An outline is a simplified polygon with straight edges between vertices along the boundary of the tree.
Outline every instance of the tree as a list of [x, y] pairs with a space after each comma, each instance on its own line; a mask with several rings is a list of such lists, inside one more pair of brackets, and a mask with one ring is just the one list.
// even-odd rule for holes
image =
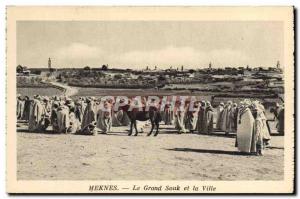
[[104, 70], [108, 70], [108, 65], [102, 65], [102, 68], [100, 69]]
[[113, 77], [116, 79], [122, 79], [122, 75], [121, 74], [117, 74]]
[[19, 73], [23, 73], [23, 67], [20, 65], [18, 65], [16, 69], [16, 72]]
[[138, 80], [143, 80], [143, 76], [141, 75], [139, 75], [138, 78]]
[[90, 69], [90, 67], [89, 66], [85, 66], [83, 69], [87, 71], [91, 70]]
[[280, 69], [278, 68], [280, 68], [280, 63], [281, 62], [277, 61], [276, 68]]
[[162, 75], [161, 74], [158, 78], [159, 81], [166, 81], [166, 77]]

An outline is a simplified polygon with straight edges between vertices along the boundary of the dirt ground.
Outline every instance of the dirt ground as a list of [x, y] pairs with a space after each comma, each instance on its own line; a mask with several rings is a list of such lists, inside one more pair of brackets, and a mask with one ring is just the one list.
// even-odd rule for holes
[[263, 157], [246, 155], [239, 153], [235, 147], [235, 136], [225, 137], [223, 133], [216, 133], [212, 135], [184, 134], [177, 134], [175, 130], [170, 126], [162, 126], [160, 133], [157, 137], [146, 137], [145, 132], [136, 137], [128, 137], [126, 131], [129, 127], [113, 127], [113, 132], [106, 135], [89, 136], [77, 135], [51, 134], [51, 132], [41, 133], [32, 133], [26, 131], [27, 127], [24, 123], [18, 127], [17, 138], [17, 174], [18, 180], [283, 180], [283, 165], [284, 159], [283, 136], [272, 136], [272, 146], [266, 150]]

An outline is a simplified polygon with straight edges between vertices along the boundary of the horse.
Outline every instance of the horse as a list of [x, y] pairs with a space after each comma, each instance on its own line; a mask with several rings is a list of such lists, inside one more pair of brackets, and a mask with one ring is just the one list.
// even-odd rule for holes
[[148, 111], [145, 110], [145, 108], [144, 106], [142, 111], [135, 108], [131, 110], [129, 110], [130, 106], [128, 104], [120, 108], [128, 115], [128, 116], [130, 120], [130, 130], [128, 136], [131, 136], [133, 132], [133, 126], [134, 126], [136, 133], [133, 135], [137, 137], [138, 133], [136, 121], [145, 121], [150, 120], [151, 124], [151, 129], [147, 136], [150, 136], [152, 133], [155, 127], [156, 127], [156, 131], [154, 135], [155, 136], [157, 136], [159, 131], [159, 122], [161, 121], [161, 117], [160, 113], [158, 109], [154, 107], [150, 107]]

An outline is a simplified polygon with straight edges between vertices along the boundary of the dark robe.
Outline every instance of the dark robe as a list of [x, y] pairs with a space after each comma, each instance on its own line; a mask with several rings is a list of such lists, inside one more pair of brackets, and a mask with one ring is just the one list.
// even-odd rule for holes
[[173, 112], [169, 106], [166, 106], [164, 112], [164, 116], [163, 120], [165, 123], [165, 125], [169, 125], [173, 124], [174, 117], [174, 113]]
[[208, 107], [206, 110], [206, 129], [208, 134], [214, 133], [213, 132], [213, 111], [211, 107]]
[[193, 132], [196, 128], [198, 116], [198, 111], [187, 111], [186, 118], [186, 124], [185, 122], [186, 129], [187, 129], [191, 132]]
[[198, 114], [198, 119], [196, 127], [196, 129], [198, 132], [199, 133], [207, 133], [207, 128], [206, 113], [206, 108], [202, 106], [201, 106], [199, 111]]
[[94, 102], [89, 102], [86, 108], [85, 109], [84, 114], [82, 119], [81, 128], [82, 130], [92, 123], [95, 122], [96, 122], [97, 118], [96, 117], [96, 112], [94, 104]]
[[280, 135], [284, 135], [284, 108], [283, 108], [279, 111], [278, 116], [278, 121], [277, 128]]
[[29, 99], [27, 100], [25, 100], [24, 107], [23, 115], [22, 119], [26, 121], [30, 120], [29, 119], [30, 110], [31, 104], [31, 100]]
[[54, 133], [58, 133], [59, 131], [59, 127], [57, 113], [58, 112], [57, 108], [54, 108], [53, 106], [51, 113], [51, 115], [50, 120], [52, 125], [52, 129]]

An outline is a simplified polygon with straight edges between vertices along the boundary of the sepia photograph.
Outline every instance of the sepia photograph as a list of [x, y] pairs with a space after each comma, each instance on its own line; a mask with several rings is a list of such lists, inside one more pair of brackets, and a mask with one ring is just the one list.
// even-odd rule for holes
[[185, 193], [294, 193], [294, 64], [293, 7], [7, 7], [7, 57], [8, 61], [7, 72], [7, 128], [8, 192], [19, 193]]

